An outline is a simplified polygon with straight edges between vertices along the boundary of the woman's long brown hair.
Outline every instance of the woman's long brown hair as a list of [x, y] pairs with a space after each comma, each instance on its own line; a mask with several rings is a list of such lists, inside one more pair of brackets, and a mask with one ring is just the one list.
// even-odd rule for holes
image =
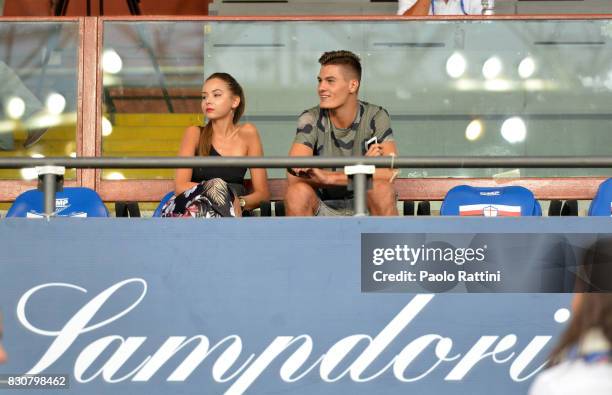
[[[237, 124], [244, 112], [245, 108], [245, 99], [242, 87], [239, 84], [229, 73], [218, 72], [220, 73], [214, 73], [207, 78], [206, 81], [213, 79], [219, 79], [223, 81], [227, 84], [230, 91], [234, 96], [238, 96], [240, 98], [240, 102], [236, 109], [234, 109], [233, 120], [233, 125]], [[212, 144], [212, 124], [209, 120], [203, 127], [200, 127], [200, 135], [197, 153], [200, 156], [209, 156]]]
[[550, 356], [550, 367], [560, 363], [571, 349], [579, 344], [587, 332], [593, 329], [599, 329], [610, 345], [612, 345], [612, 284], [610, 276], [612, 265], [612, 238], [600, 238], [586, 252], [580, 270], [586, 277], [587, 287], [583, 290], [595, 292], [581, 294], [579, 302], [574, 308], [572, 319]]
[[612, 344], [612, 293], [587, 293], [582, 295], [582, 299], [577, 311], [573, 311], [573, 317], [568, 327], [562, 335], [559, 342], [549, 357], [551, 367], [561, 362], [571, 348], [576, 346], [588, 331], [596, 328], [600, 330], [611, 346]]

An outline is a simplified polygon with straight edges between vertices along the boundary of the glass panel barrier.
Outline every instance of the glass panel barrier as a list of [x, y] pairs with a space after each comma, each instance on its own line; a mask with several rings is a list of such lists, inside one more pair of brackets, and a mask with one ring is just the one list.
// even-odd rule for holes
[[[203, 123], [199, 94], [204, 76], [219, 71], [229, 72], [241, 83], [246, 93], [246, 111], [243, 121], [253, 122], [260, 130], [266, 155], [286, 155], [293, 140], [298, 115], [305, 109], [317, 105], [316, 78], [319, 68], [317, 60], [325, 50], [349, 49], [361, 57], [364, 70], [360, 94], [362, 100], [381, 105], [390, 112], [395, 138], [402, 156], [581, 155], [612, 155], [612, 50], [612, 23], [608, 20], [503, 20], [396, 21], [224, 21], [140, 22], [106, 21], [104, 25], [104, 99], [105, 133], [102, 144], [104, 155], [175, 155], [185, 126]], [[400, 177], [560, 177], [610, 174], [606, 169], [405, 169]], [[103, 178], [172, 178], [172, 170], [106, 170]], [[271, 177], [285, 177], [282, 170], [271, 170]]]
[[[198, 22], [104, 22], [104, 46], [102, 54], [103, 86], [102, 153], [109, 156], [173, 156], [177, 153], [184, 129], [189, 125], [203, 124], [203, 118], [199, 103], [203, 75], [204, 23]], [[122, 179], [173, 178], [173, 169], [155, 170], [134, 169], [122, 170], [108, 169], [103, 171], [103, 179]]]
[[[0, 128], [0, 156], [28, 156], [35, 157], [58, 156], [76, 156], [77, 94], [79, 30], [78, 21], [72, 22], [4, 22], [0, 24]], [[32, 180], [38, 177], [33, 169], [10, 170], [0, 170], [0, 179]], [[75, 170], [67, 169], [65, 177], [73, 180], [76, 174]]]

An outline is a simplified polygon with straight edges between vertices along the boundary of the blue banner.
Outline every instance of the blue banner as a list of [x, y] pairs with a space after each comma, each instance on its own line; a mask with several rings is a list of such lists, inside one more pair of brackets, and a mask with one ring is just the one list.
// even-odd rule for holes
[[569, 294], [451, 294], [361, 293], [361, 233], [520, 233], [527, 229], [535, 234], [544, 232], [603, 233], [610, 230], [609, 219], [555, 218], [473, 218], [467, 219], [341, 218], [177, 220], [159, 219], [60, 219], [47, 220], [0, 220], [0, 292], [4, 323], [4, 342], [10, 361], [0, 367], [2, 376], [24, 374], [67, 375], [70, 388], [57, 391], [64, 394], [190, 394], [194, 393], [389, 394], [486, 394], [494, 387], [496, 394], [524, 394], [568, 319]]

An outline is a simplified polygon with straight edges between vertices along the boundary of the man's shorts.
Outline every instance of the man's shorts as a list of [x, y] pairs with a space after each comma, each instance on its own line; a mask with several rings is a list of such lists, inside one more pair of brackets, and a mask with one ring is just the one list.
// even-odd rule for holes
[[354, 216], [354, 198], [349, 199], [329, 200], [319, 200], [319, 206], [315, 213], [315, 216]]

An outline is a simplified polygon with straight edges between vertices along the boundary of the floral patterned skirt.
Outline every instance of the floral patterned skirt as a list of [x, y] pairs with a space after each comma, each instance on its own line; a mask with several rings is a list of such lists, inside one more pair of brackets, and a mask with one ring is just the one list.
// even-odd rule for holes
[[181, 217], [204, 218], [229, 217], [235, 217], [234, 200], [237, 195], [233, 188], [223, 180], [219, 178], [215, 178], [207, 181], [203, 181], [182, 193], [173, 197], [166, 203], [162, 209], [162, 217]]

